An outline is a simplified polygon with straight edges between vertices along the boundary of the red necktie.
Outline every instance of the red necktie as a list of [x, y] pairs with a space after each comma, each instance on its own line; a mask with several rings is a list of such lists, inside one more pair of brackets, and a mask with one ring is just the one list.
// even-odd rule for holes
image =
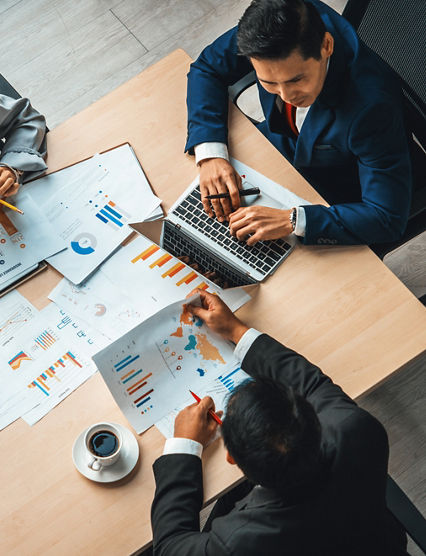
[[285, 103], [285, 111], [288, 123], [290, 127], [290, 128], [297, 137], [299, 133], [299, 132], [295, 124], [296, 107], [292, 105], [289, 103]]

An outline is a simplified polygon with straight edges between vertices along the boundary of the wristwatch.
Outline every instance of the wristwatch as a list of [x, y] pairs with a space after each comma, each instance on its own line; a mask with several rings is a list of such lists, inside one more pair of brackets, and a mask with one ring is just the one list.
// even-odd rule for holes
[[289, 216], [291, 227], [292, 225], [292, 231], [294, 232], [296, 227], [297, 211], [297, 210], [295, 207], [291, 209], [290, 216]]

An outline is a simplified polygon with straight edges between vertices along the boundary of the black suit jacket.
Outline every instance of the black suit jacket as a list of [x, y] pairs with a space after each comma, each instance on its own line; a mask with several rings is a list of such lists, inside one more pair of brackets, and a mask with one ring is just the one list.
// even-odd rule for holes
[[298, 393], [306, 397], [316, 411], [322, 427], [322, 465], [314, 482], [284, 496], [258, 485], [227, 515], [213, 520], [210, 532], [199, 532], [199, 515], [203, 499], [202, 464], [197, 456], [178, 454], [162, 456], [154, 463], [156, 491], [152, 509], [152, 521], [154, 540], [154, 554], [163, 555], [256, 556], [271, 555], [302, 556], [387, 556], [404, 554], [404, 536], [391, 525], [385, 502], [385, 490], [388, 456], [388, 444], [386, 432], [377, 420], [358, 406], [317, 367], [300, 355], [285, 347], [267, 335], [261, 335], [252, 345], [242, 363], [244, 370], [254, 377], [264, 377], [291, 385]]

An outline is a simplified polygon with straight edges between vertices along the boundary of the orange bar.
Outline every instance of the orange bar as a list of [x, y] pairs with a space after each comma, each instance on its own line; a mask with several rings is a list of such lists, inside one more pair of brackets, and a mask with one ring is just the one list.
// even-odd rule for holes
[[168, 276], [172, 277], [185, 267], [185, 264], [179, 262], [162, 275], [162, 278], [166, 278], [164, 277]]
[[204, 282], [203, 282], [196, 287], [199, 289], [206, 290], [209, 286]]
[[11, 236], [18, 232], [16, 228], [13, 223], [4, 212], [0, 209], [0, 223], [4, 228], [9, 237], [10, 236]]
[[157, 245], [152, 245], [132, 260], [130, 262], [134, 263], [141, 259], [145, 260], [151, 256], [154, 253], [160, 249]]
[[150, 266], [150, 268], [154, 268], [156, 266], [162, 267], [160, 266], [162, 266], [171, 259], [172, 259], [172, 255], [171, 255], [167, 253], [163, 255], [153, 263]]
[[177, 281], [176, 285], [179, 286], [183, 283], [189, 284], [189, 283], [197, 277], [197, 273], [193, 271], [187, 275], [178, 282]]
[[147, 379], [152, 376], [152, 373], [149, 373], [149, 374], [142, 378], [131, 386], [127, 388], [127, 390], [130, 394], [132, 393], [131, 390], [141, 383]]
[[137, 403], [145, 397], [152, 393], [155, 390], [153, 389], [152, 389], [148, 391], [144, 394], [132, 402], [135, 404]]
[[111, 199], [108, 203], [110, 206], [115, 207], [116, 205]]
[[130, 375], [135, 372], [135, 369], [133, 369], [127, 373], [123, 376], [122, 375], [121, 380], [124, 380], [125, 379]]

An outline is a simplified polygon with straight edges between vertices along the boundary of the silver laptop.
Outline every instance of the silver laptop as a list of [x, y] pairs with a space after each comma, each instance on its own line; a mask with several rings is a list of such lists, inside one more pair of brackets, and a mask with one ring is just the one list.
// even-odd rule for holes
[[[292, 235], [283, 239], [259, 242], [253, 246], [248, 246], [245, 241], [239, 241], [230, 234], [228, 223], [221, 223], [217, 220], [209, 217], [205, 212], [201, 200], [198, 177], [178, 199], [172, 207], [163, 223], [161, 246], [175, 256], [187, 255], [200, 266], [202, 271], [213, 271], [231, 287], [258, 283], [271, 274], [292, 251], [297, 239]], [[286, 209], [303, 204], [309, 204], [286, 189], [238, 161], [232, 160], [233, 167], [243, 176], [243, 188], [248, 189], [259, 186], [261, 193], [254, 197], [241, 197], [242, 203], [246, 206], [255, 204], [277, 208]]]

